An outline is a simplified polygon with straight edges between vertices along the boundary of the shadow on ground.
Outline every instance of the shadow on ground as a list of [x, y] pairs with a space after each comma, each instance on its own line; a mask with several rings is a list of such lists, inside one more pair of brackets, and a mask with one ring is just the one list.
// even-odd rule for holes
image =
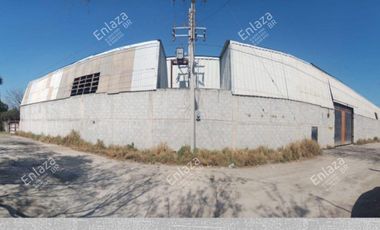
[[[129, 163], [115, 161], [110, 164], [103, 165], [102, 161], [94, 161], [94, 155], [65, 155], [54, 152], [41, 145], [21, 139], [16, 141], [11, 138], [8, 142], [3, 138], [0, 142], [0, 214], [6, 212], [8, 217], [107, 217], [111, 216], [128, 217], [218, 217], [228, 214], [237, 217], [242, 205], [236, 204], [236, 198], [231, 185], [233, 181], [232, 177], [212, 178], [206, 178], [205, 183], [201, 184], [194, 189], [183, 189], [168, 185], [165, 179], [166, 177], [158, 166], [148, 166], [140, 165], [133, 167]], [[24, 175], [28, 175], [35, 169], [44, 164], [51, 157], [59, 167], [58, 171], [52, 172], [48, 170], [39, 177], [45, 183], [40, 186], [25, 185], [21, 179]], [[109, 159], [104, 158], [104, 162], [109, 162]], [[170, 194], [170, 190], [175, 194]]]
[[354, 205], [352, 209], [351, 217], [361, 217], [366, 218], [371, 217], [375, 217], [379, 218], [380, 216], [380, 187], [375, 187], [375, 188], [362, 194], [357, 200]]
[[[342, 202], [343, 199], [337, 199], [334, 194], [341, 196], [342, 189], [328, 193], [313, 185], [311, 181], [296, 181], [302, 175], [309, 175], [289, 170], [284, 175], [276, 174], [270, 178], [263, 176], [252, 176], [256, 171], [237, 171], [213, 169], [200, 170], [181, 180], [182, 184], [169, 185], [165, 178], [178, 171], [173, 167], [141, 164], [117, 161], [95, 155], [70, 152], [66, 153], [59, 147], [51, 147], [19, 138], [0, 138], [0, 217], [192, 217], [237, 217], [251, 215], [257, 217], [328, 217], [380, 217], [380, 186], [361, 195], [351, 210], [353, 200], [352, 194], [348, 202]], [[358, 159], [365, 166], [358, 178], [363, 178], [368, 171], [376, 175], [380, 170], [375, 163], [380, 162], [380, 151], [367, 146], [355, 147], [355, 151], [348, 147], [337, 148], [329, 151], [334, 157], [341, 156]], [[57, 171], [44, 173], [42, 180], [45, 183], [38, 187], [24, 184], [21, 178], [31, 172], [35, 168], [44, 164], [51, 157], [59, 167]], [[343, 188], [351, 188], [353, 179], [347, 178]], [[272, 169], [267, 168], [265, 172]]]
[[370, 161], [374, 163], [379, 163], [380, 161], [380, 154], [377, 148], [371, 148], [370, 145], [362, 145], [364, 146], [356, 145], [354, 146], [355, 148], [351, 145], [347, 146], [343, 146], [328, 150], [326, 152], [332, 155], [334, 155], [340, 157], [348, 157], [353, 158], [359, 160], [365, 160]]

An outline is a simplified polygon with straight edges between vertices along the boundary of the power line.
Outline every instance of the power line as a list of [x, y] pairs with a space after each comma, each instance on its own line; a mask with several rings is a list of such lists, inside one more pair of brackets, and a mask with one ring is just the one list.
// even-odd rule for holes
[[217, 14], [220, 11], [226, 7], [231, 0], [227, 0], [227, 1], [223, 3], [220, 7], [207, 16], [199, 20], [199, 22], [203, 22]]

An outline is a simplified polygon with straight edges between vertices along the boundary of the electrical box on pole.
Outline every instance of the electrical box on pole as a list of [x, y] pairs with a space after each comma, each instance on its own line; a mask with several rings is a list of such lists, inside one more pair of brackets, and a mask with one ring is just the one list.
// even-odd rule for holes
[[195, 18], [196, 14], [195, 6], [196, 0], [191, 0], [191, 5], [189, 9], [188, 18], [188, 26], [178, 27], [173, 27], [173, 41], [178, 37], [188, 37], [188, 73], [190, 93], [191, 123], [191, 139], [190, 141], [193, 152], [196, 148], [196, 97], [195, 93], [197, 78], [196, 80], [195, 65], [196, 65], [195, 60], [195, 42], [199, 39], [197, 38], [202, 38], [204, 42], [206, 38], [206, 27], [196, 27], [196, 22]]

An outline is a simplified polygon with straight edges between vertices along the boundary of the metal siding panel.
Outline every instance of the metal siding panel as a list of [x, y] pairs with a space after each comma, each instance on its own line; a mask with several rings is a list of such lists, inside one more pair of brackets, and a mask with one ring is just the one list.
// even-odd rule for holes
[[[186, 68], [182, 67], [180, 69], [178, 65], [173, 65], [172, 80], [172, 88], [179, 88], [188, 87], [187, 66]], [[170, 62], [169, 64], [168, 75], [170, 75]], [[174, 60], [176, 58], [171, 58], [171, 60]], [[182, 74], [187, 74], [185, 75]]]
[[231, 43], [229, 48], [236, 57], [232, 59], [232, 65], [237, 68], [232, 73], [233, 91], [235, 94], [259, 96], [289, 99], [320, 105], [329, 108], [333, 108], [328, 84], [327, 80], [318, 76], [313, 76], [310, 72], [309, 64], [301, 61], [291, 56], [272, 51], [250, 46], [246, 46], [235, 43]]
[[57, 99], [57, 96], [61, 81], [62, 80], [63, 72], [64, 71], [60, 70], [58, 71], [57, 71], [52, 75], [50, 83], [51, 92], [50, 93], [50, 97], [47, 99], [52, 100]]
[[283, 96], [281, 97], [284, 98], [289, 98], [289, 95], [287, 86], [286, 75], [285, 75], [283, 63], [281, 55], [279, 55], [275, 53], [271, 53], [272, 65], [273, 72], [276, 77], [276, 88], [278, 91], [279, 95]]
[[32, 82], [29, 94], [29, 98], [28, 103], [35, 103], [47, 100], [49, 89], [49, 85], [48, 85], [51, 74], [48, 75], [40, 79], [36, 80]]
[[[194, 57], [199, 66], [204, 66], [203, 68], [201, 67], [196, 68], [196, 71], [205, 73], [202, 75], [198, 75], [198, 88], [220, 89], [220, 67], [219, 58], [209, 57]], [[187, 69], [184, 68], [180, 69], [177, 65], [173, 65], [173, 71], [172, 75], [173, 81], [173, 88], [178, 88], [182, 85], [188, 85], [187, 80], [187, 75], [181, 75], [183, 74], [187, 74]], [[174, 60], [176, 58], [167, 58], [168, 78], [168, 82], [170, 86], [170, 60]]]
[[253, 73], [248, 67], [254, 65], [254, 60], [250, 58], [247, 58], [247, 54], [241, 52], [238, 45], [231, 43], [229, 48], [231, 57], [231, 86], [234, 94], [249, 95], [255, 90], [251, 88], [255, 86], [255, 79], [252, 77]]
[[[235, 42], [231, 42], [229, 48], [237, 57], [232, 60], [233, 65], [237, 70], [232, 72], [232, 81], [234, 85], [233, 92], [236, 94], [273, 97], [278, 98], [288, 98], [294, 100], [320, 105], [329, 108], [333, 108], [328, 82], [326, 77], [322, 77], [315, 71], [313, 72], [310, 64], [303, 61], [292, 56], [278, 52]], [[247, 77], [254, 75], [254, 80]], [[251, 61], [243, 59], [252, 59]]]
[[196, 58], [197, 61], [200, 66], [204, 66], [204, 68], [199, 68], [199, 70], [204, 72], [204, 77], [203, 81], [199, 77], [198, 81], [198, 85], [200, 88], [219, 89], [220, 87], [220, 70], [219, 59], [217, 58], [197, 57]]
[[30, 92], [31, 85], [31, 81], [29, 84], [28, 82], [28, 85], [23, 96], [23, 98], [21, 104], [22, 105], [28, 104]]
[[169, 88], [168, 79], [167, 80], [168, 75], [166, 59], [165, 53], [163, 48], [160, 44], [159, 48], [158, 65], [158, 82], [159, 82], [157, 86], [159, 88]]
[[113, 72], [104, 72], [100, 74], [108, 76], [108, 84], [107, 93], [116, 93], [126, 91], [131, 91], [132, 75], [134, 69], [135, 55], [135, 48], [132, 48], [120, 53], [113, 54], [111, 57], [104, 57], [109, 58], [113, 61], [109, 63], [111, 68], [107, 69]]
[[[130, 89], [131, 90], [153, 90], [157, 88], [158, 66], [158, 52], [160, 45], [160, 41], [151, 41], [118, 48], [92, 56], [86, 58], [60, 69], [30, 83], [29, 90], [23, 101], [24, 104], [44, 101], [69, 97], [73, 80], [74, 78], [97, 72], [101, 73], [98, 91], [102, 93], [107, 92], [109, 88], [112, 88], [113, 81], [117, 78], [128, 76], [128, 71], [134, 71], [129, 75], [137, 77], [132, 81], [133, 87], [125, 87], [123, 84], [115, 86], [111, 92], [118, 92]], [[125, 69], [129, 62], [123, 58], [119, 60], [113, 60], [114, 56], [119, 57], [125, 55], [130, 50], [139, 50], [140, 54], [137, 58], [133, 58], [134, 62], [133, 67]], [[51, 86], [49, 82], [51, 75], [58, 71], [62, 71], [62, 76], [57, 89], [56, 84], [55, 79]]]
[[[105, 93], [110, 92], [112, 88], [111, 84], [112, 80], [114, 74], [113, 73], [114, 63], [113, 65], [114, 60], [113, 59], [113, 55], [107, 55], [107, 56], [100, 59], [100, 76], [99, 83], [97, 91], [97, 93]], [[131, 49], [127, 49], [129, 50], [125, 50], [124, 53], [128, 53], [131, 52]]]
[[159, 45], [151, 47], [145, 47], [140, 49], [136, 49], [135, 54], [133, 69], [132, 76], [131, 91], [151, 90], [155, 90], [157, 88], [158, 66]]
[[[230, 58], [230, 49], [227, 48], [222, 55], [220, 61], [220, 88], [222, 89], [231, 90], [231, 77]], [[233, 89], [232, 90], [233, 92]]]
[[333, 95], [334, 101], [339, 102], [339, 103], [349, 105], [349, 106], [354, 108], [354, 113], [357, 114], [370, 118], [375, 119], [375, 115], [374, 114], [379, 111], [378, 107], [373, 104], [357, 93], [339, 81], [331, 77], [330, 76], [330, 81], [332, 93]]
[[72, 83], [75, 75], [74, 76], [76, 65], [72, 65], [62, 69], [62, 76], [59, 88], [57, 94], [57, 99], [61, 99], [64, 98], [69, 97], [71, 92]]
[[168, 88], [171, 88], [171, 73], [172, 75], [171, 70], [171, 60], [173, 59], [167, 58], [166, 62], [167, 70], [167, 76]]
[[273, 97], [280, 98], [287, 98], [287, 94], [283, 75], [280, 71], [281, 65], [272, 61], [269, 55], [266, 57], [255, 57], [254, 65], [250, 67], [255, 69], [250, 70], [254, 73], [252, 77], [254, 78], [256, 83], [256, 87], [252, 86], [255, 91], [253, 93], [259, 96]]

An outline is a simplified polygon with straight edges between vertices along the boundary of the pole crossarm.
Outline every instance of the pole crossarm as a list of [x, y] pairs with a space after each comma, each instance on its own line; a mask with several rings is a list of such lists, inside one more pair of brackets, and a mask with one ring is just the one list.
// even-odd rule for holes
[[[173, 27], [172, 35], [174, 40], [178, 37], [190, 37], [189, 32], [192, 29], [189, 27]], [[206, 36], [207, 29], [204, 27], [195, 27], [195, 34], [194, 38], [196, 39], [198, 38], [202, 38], [205, 42]]]
[[190, 139], [191, 149], [194, 151], [196, 148], [196, 121], [200, 121], [199, 120], [196, 115], [197, 110], [196, 105], [196, 99], [195, 90], [197, 86], [197, 77], [200, 73], [195, 71], [195, 67], [197, 67], [197, 63], [195, 61], [195, 43], [199, 38], [204, 40], [205, 42], [206, 38], [206, 27], [196, 27], [196, 22], [195, 18], [196, 14], [195, 6], [196, 0], [191, 0], [191, 5], [189, 9], [188, 16], [188, 26], [173, 27], [172, 32], [173, 37], [173, 41], [177, 38], [188, 37], [188, 56], [187, 60], [188, 72], [188, 77], [190, 92], [191, 124], [191, 134]]

